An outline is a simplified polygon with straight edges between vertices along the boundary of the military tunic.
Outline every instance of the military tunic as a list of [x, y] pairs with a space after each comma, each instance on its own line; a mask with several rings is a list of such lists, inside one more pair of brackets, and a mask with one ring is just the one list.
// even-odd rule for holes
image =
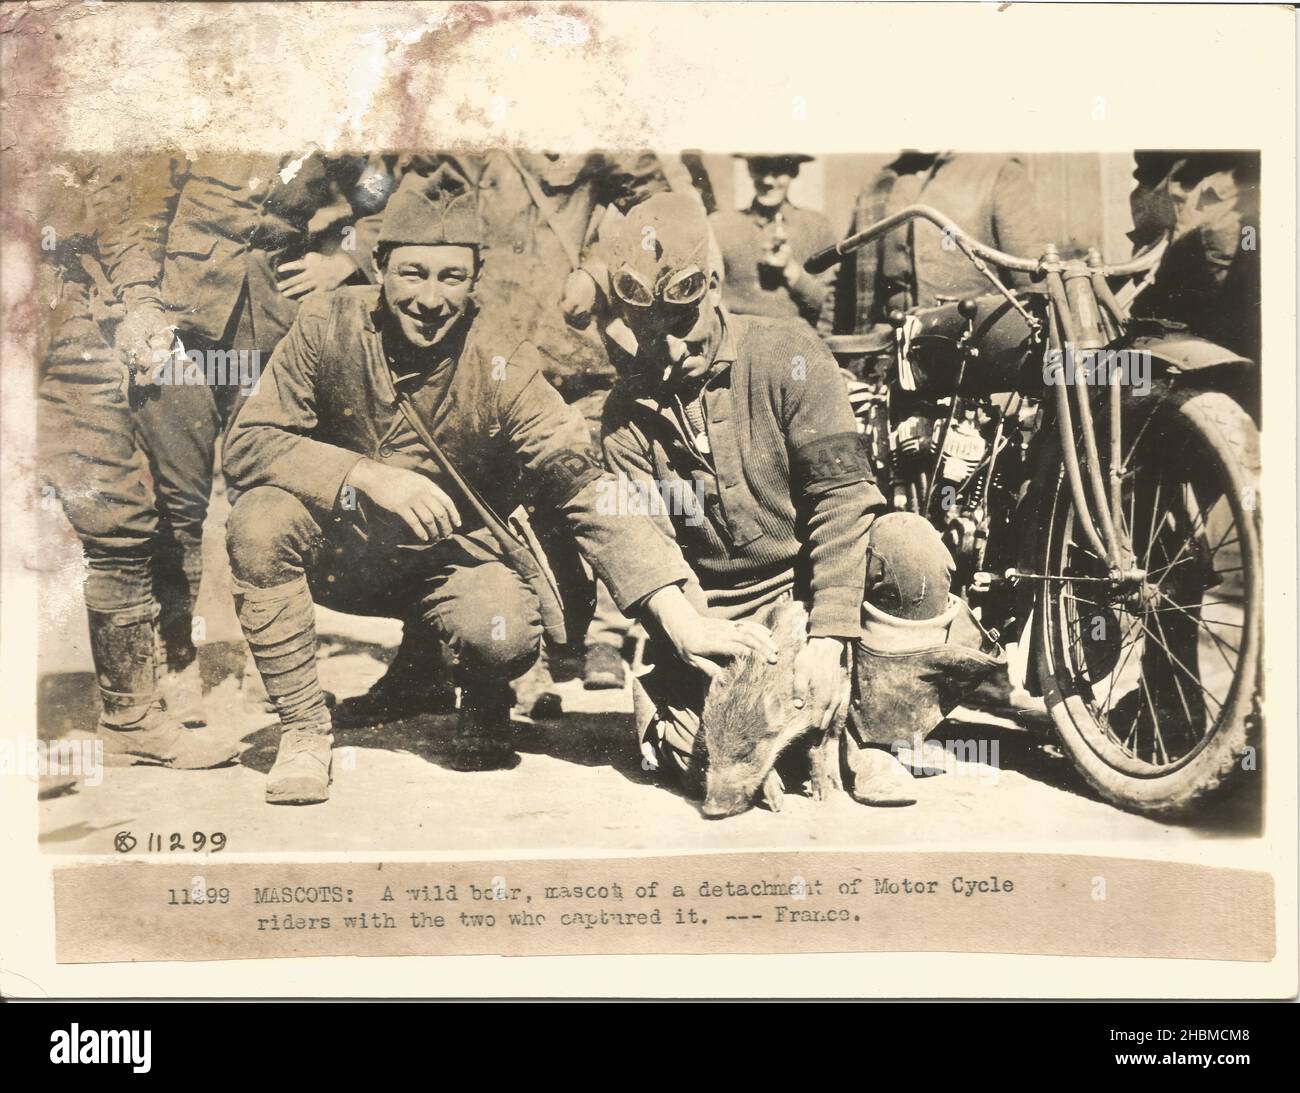
[[[347, 602], [346, 611], [399, 615], [388, 594], [396, 591], [432, 606], [428, 620], [445, 632], [470, 609], [486, 620], [497, 609], [520, 622], [510, 633], [536, 632], [536, 604], [523, 587], [503, 579], [503, 562], [477, 516], [413, 434], [397, 406], [398, 386], [406, 391], [447, 458], [502, 516], [518, 505], [560, 516], [621, 609], [633, 613], [653, 591], [690, 579], [690, 572], [670, 537], [648, 519], [628, 517], [605, 504], [604, 473], [582, 417], [545, 381], [537, 351], [527, 342], [505, 348], [489, 311], [450, 338], [426, 369], [403, 377], [394, 334], [387, 332], [379, 289], [362, 285], [307, 301], [264, 375], [260, 390], [239, 409], [225, 442], [225, 472], [237, 499], [230, 520], [231, 566], [238, 581], [261, 588], [283, 584], [335, 557], [350, 557], [357, 565], [335, 565], [324, 602]], [[421, 544], [399, 519], [371, 510], [343, 488], [350, 471], [362, 457], [426, 474], [454, 499], [464, 523], [450, 542]], [[446, 605], [447, 568], [472, 569], [474, 564], [492, 563], [495, 599], [482, 581], [462, 580], [457, 605]]]

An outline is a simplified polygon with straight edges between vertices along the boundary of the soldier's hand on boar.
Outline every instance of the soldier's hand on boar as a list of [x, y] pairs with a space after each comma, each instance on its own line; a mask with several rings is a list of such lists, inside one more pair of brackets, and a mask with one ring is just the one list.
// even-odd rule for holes
[[732, 622], [699, 615], [695, 623], [686, 627], [684, 633], [670, 636], [679, 657], [714, 680], [722, 670], [717, 660], [744, 656], [760, 656], [775, 664], [778, 650], [768, 628], [754, 622]]
[[741, 656], [762, 655], [770, 663], [777, 663], [777, 648], [775, 640], [767, 627], [752, 621], [732, 622], [700, 614], [677, 585], [668, 585], [655, 592], [646, 602], [646, 613], [655, 620], [680, 659], [715, 680], [722, 673], [717, 661]]
[[679, 657], [688, 664], [715, 680], [722, 672], [718, 661], [744, 656], [765, 657], [771, 664], [777, 661], [776, 645], [769, 630], [756, 622], [732, 622], [698, 615], [695, 621], [677, 628], [677, 632], [668, 635]]
[[401, 518], [423, 543], [448, 538], [461, 524], [461, 517], [452, 499], [430, 479], [418, 472], [389, 466], [364, 458], [353, 469], [346, 481], [377, 506]]
[[831, 637], [812, 637], [796, 656], [794, 668], [794, 705], [807, 714], [809, 724], [825, 731], [838, 716], [843, 713], [847, 702], [846, 676], [844, 666], [844, 641]]

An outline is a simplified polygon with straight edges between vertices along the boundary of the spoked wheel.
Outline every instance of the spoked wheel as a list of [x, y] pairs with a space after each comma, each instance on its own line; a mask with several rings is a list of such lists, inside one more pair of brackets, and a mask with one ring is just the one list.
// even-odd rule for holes
[[1224, 393], [1173, 389], [1132, 401], [1124, 420], [1122, 503], [1115, 523], [1127, 550], [1128, 580], [1115, 581], [1080, 530], [1068, 484], [1062, 473], [1047, 512], [1044, 576], [1037, 609], [1040, 678], [1062, 745], [1086, 779], [1107, 799], [1123, 807], [1153, 815], [1175, 816], [1216, 790], [1245, 764], [1256, 727], [1262, 602], [1258, 434], [1249, 416]]

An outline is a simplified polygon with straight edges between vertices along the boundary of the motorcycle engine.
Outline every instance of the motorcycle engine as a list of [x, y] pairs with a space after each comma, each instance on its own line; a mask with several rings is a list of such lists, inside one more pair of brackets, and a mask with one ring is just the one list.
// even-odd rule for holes
[[932, 458], [932, 445], [937, 409], [927, 404], [916, 407], [899, 421], [889, 434], [892, 506], [895, 510], [920, 512], [923, 506], [929, 469]]
[[[983, 544], [987, 539], [987, 519], [983, 496], [987, 475], [986, 458], [991, 449], [992, 419], [978, 401], [960, 400], [949, 424], [948, 413], [941, 409], [931, 421], [929, 435], [922, 446], [932, 467], [937, 466], [937, 479], [930, 490], [931, 504], [928, 515], [940, 531], [960, 574], [969, 574], [977, 568]], [[933, 453], [937, 450], [939, 457], [936, 464]]]
[[941, 465], [941, 477], [944, 482], [963, 484], [970, 480], [984, 458], [989, 446], [982, 434], [975, 407], [970, 407], [964, 414], [961, 420], [955, 422], [943, 442], [943, 457]]

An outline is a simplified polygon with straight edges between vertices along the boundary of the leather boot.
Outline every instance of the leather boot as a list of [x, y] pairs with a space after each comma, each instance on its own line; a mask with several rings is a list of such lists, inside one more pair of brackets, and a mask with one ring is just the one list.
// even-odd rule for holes
[[513, 731], [510, 715], [512, 703], [510, 689], [504, 685], [485, 684], [462, 693], [462, 702], [457, 729], [448, 760], [451, 769], [465, 772], [510, 769], [519, 763], [513, 743]]
[[265, 796], [268, 803], [279, 804], [305, 804], [322, 803], [328, 799], [331, 776], [333, 736], [326, 725], [315, 729], [288, 729], [282, 733], [275, 762], [268, 774]]
[[917, 800], [913, 776], [901, 762], [887, 750], [877, 747], [858, 747], [845, 735], [845, 763], [851, 774], [850, 794], [861, 803], [874, 806], [895, 807], [915, 804]]
[[334, 710], [333, 723], [339, 728], [394, 722], [428, 714], [447, 714], [455, 711], [455, 685], [444, 668], [440, 641], [434, 633], [418, 619], [409, 619], [404, 623], [402, 640], [395, 656], [385, 673], [365, 694], [344, 700]]
[[609, 643], [596, 643], [586, 649], [583, 671], [583, 689], [592, 690], [623, 689], [626, 678], [626, 667], [619, 648]]
[[851, 711], [856, 736], [865, 744], [917, 746], [971, 691], [1006, 665], [1005, 652], [986, 635], [964, 602], [950, 595], [948, 610], [934, 619], [910, 620], [893, 617], [865, 602], [862, 636], [854, 648], [854, 699]]
[[109, 765], [156, 765], [182, 769], [206, 769], [230, 764], [240, 752], [235, 741], [218, 739], [210, 728], [187, 728], [163, 710], [157, 684], [157, 609], [152, 606], [111, 613], [88, 609], [91, 644], [102, 706], [98, 729], [105, 742], [105, 762]]
[[865, 602], [862, 637], [854, 645], [854, 674], [844, 760], [854, 777], [853, 796], [867, 804], [906, 804], [916, 800], [904, 779], [911, 777], [892, 751], [902, 746], [919, 752], [924, 740], [963, 699], [983, 682], [1006, 667], [1006, 654], [986, 635], [966, 604], [956, 596], [950, 596], [947, 610], [935, 618], [915, 620], [894, 617]]

